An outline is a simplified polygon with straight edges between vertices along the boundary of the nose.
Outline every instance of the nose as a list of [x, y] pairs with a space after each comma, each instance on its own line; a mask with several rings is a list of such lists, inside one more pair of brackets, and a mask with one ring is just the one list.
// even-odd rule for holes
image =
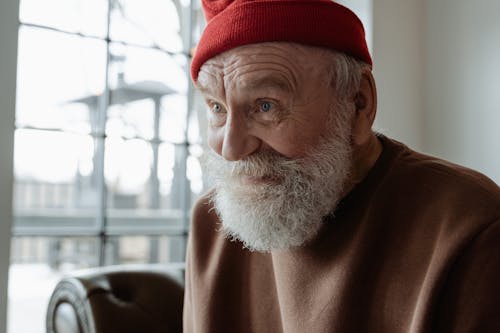
[[234, 161], [241, 160], [252, 154], [260, 148], [261, 141], [258, 137], [252, 134], [252, 127], [249, 119], [243, 116], [233, 115], [230, 114], [226, 121], [221, 154], [223, 158], [229, 161]]

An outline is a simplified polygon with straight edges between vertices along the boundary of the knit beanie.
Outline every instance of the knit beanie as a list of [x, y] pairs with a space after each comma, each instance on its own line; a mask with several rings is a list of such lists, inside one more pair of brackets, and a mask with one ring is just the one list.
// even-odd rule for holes
[[193, 81], [197, 81], [199, 70], [206, 61], [219, 54], [239, 46], [257, 43], [278, 41], [293, 42], [306, 45], [324, 47], [339, 51], [372, 65], [372, 61], [367, 47], [363, 25], [357, 16], [349, 9], [330, 0], [201, 0], [207, 24], [198, 44], [191, 65], [191, 74]]

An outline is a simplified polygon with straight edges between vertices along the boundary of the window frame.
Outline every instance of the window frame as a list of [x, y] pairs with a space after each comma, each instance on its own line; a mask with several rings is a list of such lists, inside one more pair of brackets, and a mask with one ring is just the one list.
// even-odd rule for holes
[[[83, 38], [97, 39], [106, 43], [105, 89], [98, 101], [98, 117], [96, 130], [88, 134], [94, 140], [96, 146], [95, 153], [98, 196], [97, 209], [81, 209], [63, 212], [56, 209], [14, 209], [11, 237], [32, 237], [36, 236], [59, 237], [84, 236], [99, 237], [99, 265], [107, 265], [106, 250], [108, 239], [113, 236], [135, 235], [146, 236], [170, 236], [183, 238], [182, 249], [176, 249], [180, 261], [184, 260], [189, 224], [191, 201], [190, 183], [186, 173], [190, 144], [188, 137], [190, 116], [193, 111], [193, 86], [189, 76], [189, 66], [193, 41], [193, 12], [199, 9], [195, 0], [184, 1], [188, 6], [183, 6], [179, 0], [172, 0], [181, 13], [184, 30], [181, 33], [184, 48], [179, 54], [162, 49], [156, 45], [147, 46], [112, 40], [110, 36], [111, 14], [111, 0], [108, 0], [106, 37], [100, 37], [78, 32], [68, 31], [48, 26], [26, 22], [18, 22], [16, 33], [23, 27], [42, 29]], [[182, 177], [179, 196], [181, 204], [180, 209], [158, 209], [154, 208], [146, 210], [128, 209], [109, 209], [108, 204], [108, 193], [104, 173], [106, 146], [106, 130], [107, 112], [111, 102], [110, 73], [111, 53], [110, 49], [112, 44], [121, 44], [125, 46], [142, 48], [164, 52], [169, 56], [178, 55], [187, 57], [185, 72], [188, 79], [186, 121], [183, 141], [179, 144], [183, 150], [183, 158], [180, 163]], [[151, 147], [155, 153], [151, 170], [151, 181], [158, 183], [158, 148], [160, 144], [169, 142], [160, 140], [159, 129], [159, 110], [155, 110], [154, 137], [150, 140], [144, 139]], [[36, 126], [20, 126], [16, 123], [14, 132], [20, 129], [55, 130]], [[68, 131], [56, 129], [56, 131], [66, 132]]]

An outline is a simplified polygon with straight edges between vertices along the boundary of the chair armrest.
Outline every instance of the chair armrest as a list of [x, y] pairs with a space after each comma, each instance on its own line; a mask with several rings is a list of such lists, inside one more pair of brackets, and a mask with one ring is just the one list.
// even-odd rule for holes
[[112, 266], [81, 271], [69, 277], [63, 278], [56, 286], [50, 299], [47, 311], [46, 324], [48, 333], [116, 333], [159, 332], [165, 333], [172, 332], [182, 332], [183, 280], [183, 268], [169, 269], [159, 265]]

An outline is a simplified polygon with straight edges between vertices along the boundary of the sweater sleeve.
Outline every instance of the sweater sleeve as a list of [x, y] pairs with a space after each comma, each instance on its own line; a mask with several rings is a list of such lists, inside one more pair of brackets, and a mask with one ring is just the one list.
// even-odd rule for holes
[[441, 301], [435, 314], [435, 332], [445, 333], [450, 332], [456, 333], [477, 332], [487, 333], [492, 332], [500, 332], [500, 220], [491, 224], [471, 241], [453, 267], [445, 284]]
[[204, 298], [200, 295], [200, 286], [205, 286], [200, 274], [200, 267], [206, 267], [207, 262], [210, 258], [211, 248], [214, 239], [210, 236], [214, 233], [214, 223], [216, 216], [209, 203], [210, 201], [211, 191], [204, 195], [200, 197], [193, 207], [192, 212], [191, 223], [187, 246], [186, 259], [185, 284], [183, 315], [183, 333], [198, 332], [200, 324], [204, 322], [200, 317], [200, 311], [203, 312], [201, 308], [205, 306]]

